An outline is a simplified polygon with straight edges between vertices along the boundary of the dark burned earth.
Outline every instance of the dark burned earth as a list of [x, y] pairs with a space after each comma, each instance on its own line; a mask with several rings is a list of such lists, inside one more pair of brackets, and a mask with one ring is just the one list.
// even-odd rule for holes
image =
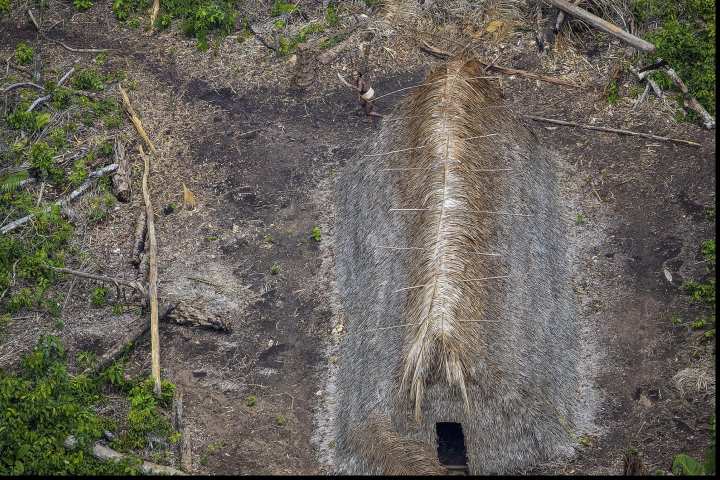
[[[314, 84], [303, 89], [292, 86], [292, 63], [279, 61], [253, 38], [241, 44], [231, 38], [221, 40], [217, 55], [199, 51], [180, 34], [150, 34], [118, 25], [107, 5], [95, 4], [83, 15], [64, 5], [51, 10], [48, 38], [81, 48], [109, 49], [103, 68], [126, 70], [130, 99], [160, 154], [150, 170], [150, 191], [157, 215], [159, 296], [211, 310], [232, 323], [232, 333], [225, 334], [162, 322], [160, 332], [162, 374], [184, 392], [184, 414], [194, 452], [192, 469], [195, 474], [335, 474], [326, 451], [335, 445], [316, 431], [330, 420], [324, 416], [330, 367], [343, 361], [332, 350], [343, 334], [334, 274], [334, 185], [357, 150], [380, 134], [384, 120], [364, 125], [353, 94], [338, 82], [335, 72], [346, 74], [355, 67], [361, 42], [374, 44], [364, 74], [379, 96], [381, 112], [389, 115], [397, 102], [444, 61], [419, 53], [417, 40], [402, 34], [372, 37], [358, 30], [330, 63], [317, 65]], [[517, 113], [693, 140], [700, 147], [527, 121], [541, 145], [561, 158], [559, 191], [569, 242], [573, 298], [579, 312], [588, 397], [581, 400], [595, 413], [590, 430], [578, 432], [577, 454], [573, 459], [545, 463], [523, 471], [532, 474], [622, 474], [624, 454], [632, 444], [649, 473], [668, 470], [675, 455], [682, 452], [702, 460], [709, 437], [708, 417], [715, 408], [714, 342], [702, 345], [690, 324], [706, 312], [683, 293], [683, 281], [705, 279], [700, 242], [714, 237], [715, 220], [704, 213], [715, 208], [715, 135], [698, 124], [675, 122], [674, 111], [653, 98], [633, 109], [634, 97], [609, 107], [601, 94], [622, 46], [613, 38], [579, 41], [552, 56], [537, 52], [531, 32], [520, 32], [497, 62], [501, 65], [568, 79], [583, 87], [573, 88], [514, 75], [497, 79], [505, 101]], [[59, 292], [73, 291], [63, 313], [64, 330], [42, 316], [11, 324], [0, 350], [4, 365], [29, 352], [43, 333], [57, 334], [68, 347], [71, 358], [82, 349], [103, 353], [139, 321], [138, 313], [91, 309], [88, 300], [94, 281], [68, 278], [57, 285]], [[140, 191], [142, 164], [136, 152], [142, 140], [128, 121], [121, 128], [127, 151], [134, 156], [134, 193], [129, 204], [120, 204], [106, 222], [91, 228], [78, 221], [75, 245], [90, 256], [83, 269], [101, 265], [105, 274], [132, 280], [140, 275], [130, 261], [135, 218], [144, 205]], [[34, 43], [35, 29], [22, 15], [0, 20], [1, 55], [9, 57], [16, 42]], [[46, 57], [62, 74], [76, 62], [90, 64], [96, 54], [69, 51], [48, 41]], [[128, 374], [150, 372], [150, 342], [146, 335], [132, 352]], [[122, 419], [124, 398], [116, 397], [98, 411]], [[183, 182], [198, 200], [195, 209], [162, 209], [183, 203]], [[89, 212], [89, 197], [72, 206], [79, 216]], [[629, 74], [620, 80], [626, 91], [636, 82]], [[115, 85], [107, 85], [107, 93], [121, 99]], [[684, 317], [682, 325], [671, 324], [670, 317]], [[178, 454], [172, 453], [169, 464], [178, 465]], [[317, 225], [320, 241], [310, 235]]]

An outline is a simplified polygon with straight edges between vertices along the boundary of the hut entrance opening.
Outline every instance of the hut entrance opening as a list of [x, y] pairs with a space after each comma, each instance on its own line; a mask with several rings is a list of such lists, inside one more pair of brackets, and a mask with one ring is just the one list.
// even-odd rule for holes
[[440, 463], [452, 470], [468, 471], [468, 465], [466, 448], [462, 426], [460, 423], [448, 422], [440, 422], [436, 424], [436, 431], [438, 438], [438, 456]]

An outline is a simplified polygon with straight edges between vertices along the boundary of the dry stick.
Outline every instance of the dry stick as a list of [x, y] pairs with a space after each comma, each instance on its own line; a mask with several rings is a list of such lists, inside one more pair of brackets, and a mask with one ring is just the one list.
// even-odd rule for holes
[[[26, 111], [28, 113], [30, 112], [38, 105], [53, 98], [53, 92], [47, 95], [39, 98], [34, 101]], [[62, 78], [57, 84], [58, 87], [61, 86], [68, 77], [74, 70], [75, 70], [73, 66]]]
[[119, 83], [118, 87], [121, 93], [123, 101], [123, 106], [126, 112], [129, 116], [132, 122], [135, 126], [138, 132], [141, 136], [147, 143], [151, 150], [155, 155], [159, 155], [143, 128], [140, 120], [135, 113], [133, 108], [125, 91]]
[[[687, 105], [695, 111], [702, 119], [706, 128], [709, 129], [714, 128], [716, 124], [714, 117], [709, 114], [689, 92], [687, 87], [674, 70], [667, 64], [662, 67], [662, 69], [673, 81], [680, 90]], [[657, 58], [656, 62], [662, 62], [662, 58]]]
[[70, 47], [63, 43], [62, 42], [45, 37], [45, 39], [49, 41], [60, 45], [64, 48], [71, 52], [86, 53], [103, 53], [109, 51], [106, 49], [78, 49]]
[[525, 115], [523, 117], [536, 121], [587, 129], [620, 134], [643, 137], [661, 141], [669, 141], [687, 144], [694, 146], [702, 146], [698, 143], [686, 140], [660, 136], [649, 134], [618, 129], [586, 125], [579, 124], [571, 122], [539, 117], [531, 115]]
[[[172, 467], [160, 465], [149, 461], [142, 461], [139, 467], [141, 469], [147, 474], [178, 475], [186, 475], [185, 473]], [[114, 450], [99, 444], [95, 444], [93, 447], [92, 455], [98, 459], [104, 461], [112, 459], [117, 460], [124, 458], [125, 455]], [[62, 444], [66, 449], [71, 450], [76, 446], [77, 442], [73, 436], [68, 436]]]
[[620, 39], [631, 46], [639, 50], [652, 55], [655, 53], [655, 46], [652, 44], [633, 35], [606, 21], [564, 0], [546, 0], [552, 5], [570, 14], [575, 16], [584, 21]]
[[[580, 88], [582, 87], [571, 82], [551, 77], [541, 76], [522, 70], [496, 66], [491, 63], [486, 63], [480, 60], [480, 63], [488, 70], [495, 70], [502, 73], [513, 75], [519, 75], [552, 83]], [[440, 58], [449, 58], [453, 55], [448, 52], [438, 49], [423, 41], [421, 45], [420, 50]]]
[[156, 19], [159, 12], [160, 4], [160, 0], [155, 0], [153, 7], [152, 13], [150, 19], [150, 28], [152, 29], [154, 25]]
[[537, 75], [526, 71], [492, 65], [487, 64], [481, 61], [482, 64], [486, 66], [490, 70], [494, 70], [503, 73], [511, 75], [520, 75], [539, 80], [562, 85], [570, 86], [578, 88], [582, 88], [582, 86], [575, 84], [571, 82], [551, 77]]
[[[98, 178], [107, 173], [110, 173], [118, 168], [118, 164], [112, 164], [90, 174], [86, 181], [77, 189], [70, 194], [66, 199], [57, 202], [53, 204], [62, 207], [66, 206], [68, 203], [81, 194]], [[35, 217], [35, 214], [31, 214], [27, 216], [14, 221], [0, 228], [0, 232], [4, 234], [22, 225]], [[48, 213], [51, 209], [51, 207], [47, 207], [43, 213]]]
[[145, 289], [139, 282], [100, 275], [91, 274], [66, 268], [54, 267], [49, 267], [57, 272], [95, 280], [114, 284], [118, 290], [118, 300], [120, 297], [119, 285], [123, 285], [135, 289], [143, 295], [145, 296], [149, 293]]
[[20, 82], [22, 83], [18, 83], [12, 84], [4, 88], [0, 88], [0, 92], [2, 92], [6, 93], [11, 90], [15, 88], [21, 87], [25, 87], [27, 86], [37, 88], [43, 91], [45, 91], [44, 87], [32, 82]]
[[[556, 22], [552, 30], [555, 34], [559, 33], [565, 20], [565, 12], [561, 10], [558, 14]], [[574, 0], [573, 3], [575, 6], [579, 6], [579, 4], [584, 0]]]
[[157, 244], [155, 236], [154, 221], [154, 214], [149, 193], [148, 184], [149, 168], [149, 156], [145, 154], [141, 145], [138, 145], [140, 154], [144, 161], [144, 172], [142, 182], [143, 194], [146, 206], [147, 214], [147, 221], [148, 237], [150, 245], [149, 250], [149, 285], [148, 292], [151, 309], [151, 347], [152, 371], [155, 381], [154, 394], [159, 397], [162, 393], [161, 388], [160, 368], [158, 312], [157, 299]]

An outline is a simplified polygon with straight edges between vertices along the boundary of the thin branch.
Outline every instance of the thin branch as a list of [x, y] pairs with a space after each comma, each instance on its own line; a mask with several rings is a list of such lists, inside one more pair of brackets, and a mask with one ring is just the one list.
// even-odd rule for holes
[[59, 41], [51, 39], [46, 37], [46, 40], [60, 45], [64, 48], [72, 52], [85, 53], [103, 53], [109, 51], [106, 49], [78, 49], [70, 47], [63, 43]]
[[[66, 206], [68, 203], [81, 194], [96, 180], [104, 174], [112, 172], [118, 168], [118, 164], [112, 164], [97, 171], [91, 173], [84, 183], [77, 189], [70, 194], [66, 199], [57, 202], [53, 204], [62, 207]], [[4, 234], [22, 225], [35, 217], [35, 214], [31, 214], [12, 222], [0, 228], [0, 232]], [[50, 211], [52, 207], [47, 207], [42, 213], [46, 213]]]
[[0, 88], [0, 92], [4, 92], [6, 93], [12, 89], [27, 86], [36, 88], [45, 91], [44, 87], [32, 82], [22, 82], [20, 83], [15, 83], [3, 88]]
[[686, 140], [659, 136], [650, 134], [610, 128], [588, 125], [584, 125], [576, 123], [528, 115], [523, 115], [527, 118], [536, 121], [560, 125], [570, 126], [580, 128], [627, 135], [636, 136], [662, 141], [668, 141], [686, 144], [694, 146], [702, 146], [698, 143]]

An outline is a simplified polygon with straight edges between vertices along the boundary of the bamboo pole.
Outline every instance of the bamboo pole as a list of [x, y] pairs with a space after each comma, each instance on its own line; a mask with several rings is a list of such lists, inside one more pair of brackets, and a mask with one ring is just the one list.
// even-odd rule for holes
[[145, 155], [142, 145], [138, 145], [140, 154], [144, 161], [144, 172], [142, 182], [143, 194], [146, 206], [147, 214], [147, 232], [150, 245], [149, 248], [149, 280], [148, 293], [151, 311], [151, 346], [152, 374], [155, 379], [154, 395], [161, 396], [161, 384], [159, 356], [160, 347], [159, 342], [158, 310], [157, 299], [157, 259], [156, 261], [157, 248], [154, 225], [154, 214], [149, 193], [148, 184], [149, 168], [149, 155]]

